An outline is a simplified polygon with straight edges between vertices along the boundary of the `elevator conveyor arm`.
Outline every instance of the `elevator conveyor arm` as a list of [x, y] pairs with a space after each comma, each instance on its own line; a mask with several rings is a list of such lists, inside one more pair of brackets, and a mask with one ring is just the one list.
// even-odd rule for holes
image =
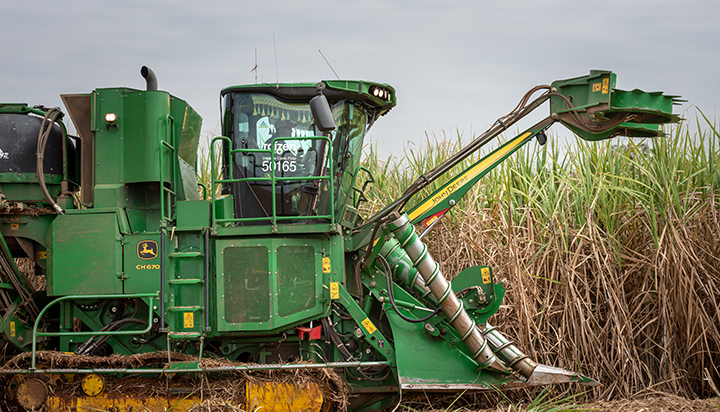
[[[529, 90], [509, 114], [499, 119], [485, 132], [434, 169], [422, 175], [396, 200], [372, 217], [364, 224], [355, 228], [356, 232], [383, 219], [392, 212], [402, 212], [410, 199], [424, 188], [550, 99], [550, 116], [537, 123], [498, 148], [448, 182], [430, 196], [416, 204], [408, 213], [413, 224], [424, 221], [426, 227], [430, 225], [456, 204], [478, 180], [533, 138], [537, 137], [542, 145], [546, 139], [544, 131], [555, 122], [560, 122], [585, 140], [596, 141], [618, 136], [639, 137], [655, 137], [664, 134], [658, 125], [678, 121], [678, 117], [672, 114], [672, 106], [678, 102], [677, 96], [664, 95], [660, 92], [649, 93], [638, 90], [627, 91], [615, 89], [616, 75], [609, 71], [592, 70], [589, 75], [554, 82], [550, 85], [537, 86]], [[544, 91], [539, 97], [532, 98], [538, 91]]]

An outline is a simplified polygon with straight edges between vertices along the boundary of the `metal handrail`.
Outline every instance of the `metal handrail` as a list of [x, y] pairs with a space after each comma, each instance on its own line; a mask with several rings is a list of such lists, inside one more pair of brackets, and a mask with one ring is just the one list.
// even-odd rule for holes
[[243, 365], [233, 365], [213, 367], [204, 367], [198, 364], [198, 367], [176, 368], [166, 367], [161, 369], [143, 368], [62, 368], [40, 369], [0, 369], [0, 374], [35, 374], [39, 373], [52, 374], [140, 374], [181, 373], [217, 373], [272, 370], [294, 370], [317, 369], [349, 368], [352, 367], [367, 367], [390, 366], [391, 361], [351, 361], [345, 362], [307, 363], [283, 364], [265, 364]]
[[[292, 181], [303, 181], [328, 180], [330, 187], [334, 188], [334, 178], [332, 150], [332, 142], [330, 138], [325, 136], [308, 136], [306, 137], [276, 137], [271, 140], [269, 149], [232, 149], [227, 152], [227, 162], [229, 178], [221, 179], [215, 179], [216, 173], [215, 164], [211, 163], [212, 193], [212, 222], [213, 226], [218, 223], [246, 222], [261, 221], [271, 221], [273, 226], [277, 226], [277, 221], [290, 220], [330, 219], [331, 224], [335, 224], [335, 201], [334, 196], [330, 196], [330, 214], [324, 215], [298, 216], [277, 216], [275, 191], [277, 182]], [[238, 183], [240, 182], [270, 182], [272, 187], [272, 212], [270, 216], [264, 217], [242, 218], [229, 218], [221, 219], [217, 218], [215, 205], [216, 197], [215, 188], [216, 184], [227, 183]], [[329, 165], [327, 176], [275, 177], [275, 141], [292, 141], [294, 140], [323, 140], [327, 141]], [[232, 158], [235, 153], [264, 153], [270, 155], [270, 177], [233, 178]], [[225, 136], [219, 136], [212, 139], [210, 146], [210, 157], [214, 158], [216, 141], [226, 141], [229, 147], [233, 146], [230, 138]]]
[[[160, 140], [159, 157], [159, 177], [161, 190], [160, 199], [160, 217], [161, 221], [168, 220], [172, 220], [172, 198], [177, 195], [174, 190], [165, 187], [164, 182], [163, 157], [163, 146], [169, 149], [171, 153], [175, 153], [175, 149], [173, 145], [164, 140]], [[167, 127], [170, 141], [172, 141], [172, 128], [170, 125], [173, 121], [172, 117], [168, 115], [166, 120], [168, 125]], [[171, 166], [170, 179], [171, 184], [174, 188], [174, 168]], [[167, 202], [169, 206], [168, 217], [165, 216], [165, 196], [167, 196]], [[171, 158], [170, 165], [175, 164]]]
[[[352, 201], [353, 207], [358, 208], [361, 202], [367, 201], [367, 197], [365, 195], [365, 190], [368, 184], [375, 183], [374, 178], [371, 171], [367, 167], [363, 166], [359, 166], [355, 171], [352, 176], [352, 182], [351, 186], [353, 193], [353, 197]], [[369, 179], [367, 179], [363, 184], [361, 189], [356, 186], [358, 177], [360, 171], [365, 171], [369, 175]]]
[[[159, 298], [158, 293], [121, 294], [99, 295], [71, 295], [63, 296], [52, 301], [41, 310], [36, 319], [33, 327], [32, 344], [31, 370], [35, 370], [36, 362], [36, 355], [37, 337], [48, 336], [105, 336], [142, 334], [147, 333], [152, 329], [153, 309], [153, 305], [154, 299]], [[112, 331], [49, 332], [37, 332], [40, 321], [49, 308], [60, 302], [73, 299], [131, 299], [133, 298], [149, 298], [148, 305], [148, 326], [142, 330]]]
[[203, 200], [207, 200], [207, 195], [208, 191], [207, 187], [204, 183], [200, 182], [198, 182], [197, 185], [203, 189]]

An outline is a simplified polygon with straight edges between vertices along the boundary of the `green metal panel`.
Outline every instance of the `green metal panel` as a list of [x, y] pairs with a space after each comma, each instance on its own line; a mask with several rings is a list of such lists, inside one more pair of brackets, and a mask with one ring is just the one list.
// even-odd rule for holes
[[615, 89], [612, 95], [610, 108], [602, 113], [606, 118], [612, 118], [615, 113], [623, 113], [630, 109], [641, 116], [641, 120], [633, 123], [660, 124], [674, 122], [678, 121], [678, 116], [671, 113], [677, 97], [665, 95], [661, 92], [647, 92], [637, 89], [630, 91]]
[[13, 237], [26, 239], [30, 239], [44, 246], [47, 240], [47, 231], [56, 215], [5, 215], [0, 218], [0, 229], [4, 237]]
[[260, 323], [269, 321], [271, 316], [271, 302], [269, 262], [269, 256], [270, 250], [264, 246], [248, 246], [244, 247], [229, 247], [224, 249], [223, 254], [224, 270], [223, 274], [224, 298], [224, 316], [223, 320], [227, 323]]
[[[331, 248], [327, 238], [277, 237], [271, 238], [217, 239], [215, 248], [217, 267], [217, 331], [228, 331], [257, 332], [276, 330], [306, 322], [322, 314], [326, 300], [323, 283], [332, 276], [332, 269], [323, 272], [323, 256], [331, 261], [330, 267], [342, 268], [342, 256], [332, 257]], [[334, 249], [342, 251], [342, 243]]]
[[202, 118], [186, 102], [173, 96], [170, 97], [171, 105], [171, 115], [175, 120], [176, 134], [177, 138], [175, 145], [178, 156], [186, 162], [194, 169], [197, 159], [197, 149], [200, 137], [202, 122]]
[[313, 308], [316, 304], [317, 278], [315, 260], [315, 250], [308, 246], [279, 246], [277, 250], [277, 271], [278, 293], [278, 316], [286, 316]]
[[386, 315], [391, 326], [394, 340], [399, 383], [409, 389], [408, 385], [418, 385], [417, 389], [422, 389], [422, 385], [451, 384], [476, 384], [498, 386], [504, 383], [509, 383], [513, 381], [512, 375], [505, 375], [495, 374], [485, 371], [478, 371], [476, 363], [467, 355], [457, 348], [460, 338], [452, 338], [449, 342], [441, 337], [434, 337], [425, 333], [424, 325], [405, 322], [394, 311], [389, 310]]
[[[622, 135], [632, 137], [656, 137], [663, 133], [654, 125], [678, 121], [678, 116], [672, 113], [672, 106], [680, 100], [675, 96], [665, 95], [661, 92], [648, 93], [637, 89], [630, 91], [615, 89], [616, 75], [610, 71], [592, 70], [589, 75], [553, 82], [552, 87], [557, 93], [551, 97], [550, 109], [553, 117], [585, 140], [600, 140]], [[624, 123], [617, 124], [617, 120]]]
[[125, 281], [124, 279], [124, 293], [150, 293], [160, 291], [160, 263], [161, 259], [159, 247], [160, 243], [160, 233], [143, 233], [141, 234], [130, 234], [124, 236], [124, 252], [123, 256]]
[[195, 166], [188, 163], [178, 156], [176, 158], [178, 163], [179, 173], [179, 177], [181, 181], [182, 194], [181, 198], [189, 200], [198, 200], [200, 199], [197, 176], [195, 169]]
[[[98, 89], [93, 92], [94, 102], [92, 123], [95, 134], [95, 184], [118, 183], [127, 183], [159, 180], [158, 160], [159, 140], [170, 132], [166, 129], [169, 112], [169, 95], [165, 92], [146, 92], [123, 88], [119, 89]], [[105, 121], [106, 113], [115, 113], [118, 119], [112, 124]], [[124, 153], [127, 146], [129, 153]]]
[[213, 211], [215, 219], [230, 219], [234, 218], [234, 202], [233, 195], [229, 195], [216, 199], [213, 203]]
[[[585, 109], [596, 107], [602, 104], [608, 105], [610, 102], [610, 97], [615, 86], [616, 82], [616, 75], [610, 71], [598, 70], [591, 70], [589, 75], [562, 80], [558, 80], [552, 83], [552, 87], [556, 89], [558, 93], [570, 99], [573, 105], [576, 110]], [[561, 113], [567, 110], [567, 102], [559, 96], [553, 96], [551, 99], [551, 113]]]
[[198, 200], [194, 201], [177, 201], [177, 227], [181, 229], [193, 228], [198, 229], [208, 227], [210, 224], [210, 202], [203, 200]]
[[[132, 148], [133, 152], [131, 156], [126, 156], [124, 160], [126, 182], [144, 182], [160, 180], [159, 160], [160, 141], [164, 140], [172, 144], [172, 133], [173, 120], [170, 114], [169, 101], [170, 97], [169, 93], [158, 91], [127, 93], [125, 100], [126, 115], [133, 120], [124, 122], [127, 129], [124, 135], [126, 148]], [[170, 177], [168, 166], [173, 157], [170, 153], [166, 152], [162, 163], [167, 169], [163, 172], [163, 177]]]
[[495, 283], [492, 268], [488, 266], [474, 266], [464, 270], [453, 279], [453, 289], [459, 293], [471, 287], [470, 293], [463, 293], [461, 299], [465, 308], [474, 319], [476, 323], [481, 325], [486, 323], [489, 317], [496, 313], [502, 302], [505, 293], [505, 289], [501, 283]]
[[[191, 198], [198, 199], [193, 174], [185, 173], [183, 180], [178, 158], [182, 159], [183, 168], [195, 171], [196, 153], [202, 119], [187, 103], [163, 91], [142, 91], [124, 88], [95, 89], [92, 95], [93, 99], [91, 121], [94, 140], [95, 193], [102, 192], [99, 199], [93, 199], [97, 207], [119, 206], [125, 198], [114, 190], [124, 184], [166, 181], [171, 183], [179, 199], [184, 199], [186, 190]], [[118, 117], [115, 122], [107, 122], [104, 116], [112, 112]], [[161, 142], [166, 142], [168, 146], [163, 146]]]
[[[124, 132], [123, 128], [109, 126], [105, 121], [105, 115], [110, 112], [117, 115], [118, 120], [116, 124], [122, 124], [126, 118], [122, 98], [126, 89], [98, 89], [92, 93], [92, 105], [91, 126], [94, 133], [94, 180], [95, 185], [117, 185], [122, 183], [124, 179]], [[117, 198], [112, 204], [107, 200], [94, 199], [94, 203], [99, 207], [110, 206], [118, 206]], [[96, 186], [95, 190], [96, 194], [98, 190]]]
[[30, 257], [43, 269], [47, 269], [47, 255], [46, 251], [47, 233], [50, 226], [56, 215], [7, 215], [0, 217], [0, 230], [5, 238], [14, 238], [17, 244], [15, 247], [21, 248], [23, 252], [12, 250], [13, 255], [17, 257], [22, 256], [24, 251]]
[[47, 288], [49, 295], [54, 296], [67, 294], [82, 295], [122, 292], [122, 243], [122, 239], [118, 230], [118, 221], [115, 213], [94, 213], [90, 214], [68, 214], [58, 216], [52, 224], [49, 232]]
[[124, 184], [120, 183], [114, 183], [110, 184], [96, 184], [94, 188], [93, 199], [93, 205], [97, 208], [116, 208], [124, 205]]

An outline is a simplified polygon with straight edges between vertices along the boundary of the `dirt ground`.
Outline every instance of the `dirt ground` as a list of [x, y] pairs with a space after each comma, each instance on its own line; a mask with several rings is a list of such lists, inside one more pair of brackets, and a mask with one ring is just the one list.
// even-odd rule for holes
[[599, 402], [588, 405], [588, 409], [599, 411], [618, 411], [641, 412], [693, 412], [720, 411], [720, 398], [716, 398], [699, 400], [690, 400], [670, 395], [666, 395], [642, 399], [632, 400], [634, 399], [609, 402]]
[[478, 409], [455, 405], [445, 406], [441, 408], [434, 407], [426, 408], [420, 407], [418, 403], [412, 402], [404, 403], [394, 411], [427, 412], [545, 412], [584, 411], [613, 412], [617, 411], [630, 412], [720, 412], [720, 398], [716, 398], [696, 400], [691, 400], [668, 394], [657, 394], [641, 398], [591, 403], [587, 404], [552, 404], [548, 403], [533, 407], [529, 405], [513, 405], [507, 404], [490, 409]]

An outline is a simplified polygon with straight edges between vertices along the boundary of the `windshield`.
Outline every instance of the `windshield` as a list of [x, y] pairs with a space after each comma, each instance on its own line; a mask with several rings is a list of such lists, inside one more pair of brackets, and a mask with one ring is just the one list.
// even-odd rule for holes
[[[257, 180], [231, 184], [231, 190], [235, 197], [235, 218], [263, 218], [273, 215], [273, 196], [275, 196], [275, 213], [279, 216], [310, 216], [327, 215], [338, 212], [351, 190], [352, 178], [345, 175], [346, 168], [353, 172], [357, 166], [367, 123], [367, 116], [364, 111], [352, 104], [342, 100], [331, 105], [337, 128], [324, 139], [314, 125], [309, 103], [289, 103], [265, 94], [246, 94], [236, 93], [229, 97], [227, 114], [232, 113], [232, 135], [233, 149], [244, 149], [248, 151], [236, 152], [233, 157], [233, 177], [242, 179], [249, 178], [262, 178]], [[335, 187], [329, 188], [329, 180], [307, 179], [313, 176], [328, 176], [331, 160]], [[269, 179], [274, 169], [276, 180], [274, 194]], [[330, 199], [334, 196], [335, 210], [330, 210]], [[268, 224], [266, 219], [255, 224]], [[264, 150], [269, 152], [256, 152], [252, 150]]]
[[[243, 148], [270, 150], [272, 139], [278, 137], [298, 138], [303, 137], [318, 136], [312, 121], [312, 115], [308, 104], [286, 103], [265, 95], [237, 95], [235, 123], [237, 140]], [[275, 158], [281, 165], [285, 165], [284, 169], [297, 169], [297, 152], [307, 152], [313, 140], [293, 140], [285, 142], [276, 141], [273, 149], [277, 155], [292, 154], [285, 159]], [[269, 170], [269, 164], [265, 164], [265, 169]], [[270, 155], [263, 160], [270, 161]]]

